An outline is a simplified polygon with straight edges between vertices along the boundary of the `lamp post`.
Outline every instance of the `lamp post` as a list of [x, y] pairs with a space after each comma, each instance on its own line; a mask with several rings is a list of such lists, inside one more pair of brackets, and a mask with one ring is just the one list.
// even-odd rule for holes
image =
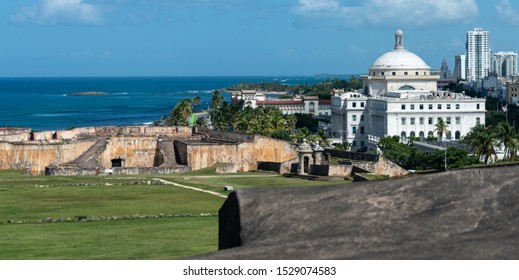
[[446, 143], [446, 139], [444, 139], [444, 166], [446, 172], [447, 170], [447, 152]]

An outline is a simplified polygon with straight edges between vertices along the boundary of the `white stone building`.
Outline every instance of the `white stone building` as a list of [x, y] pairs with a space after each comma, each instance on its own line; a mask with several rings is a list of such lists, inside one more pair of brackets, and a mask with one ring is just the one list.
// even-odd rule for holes
[[[337, 91], [332, 98], [331, 110], [332, 114], [332, 135], [352, 144], [352, 150], [375, 150], [378, 139], [388, 136], [400, 136], [401, 140], [405, 141], [410, 137], [418, 137], [422, 139], [432, 136], [450, 140], [458, 140], [465, 135], [478, 123], [485, 124], [485, 99], [475, 99], [462, 94], [445, 91], [437, 91], [436, 87], [439, 76], [431, 74], [431, 69], [420, 57], [404, 49], [402, 30], [398, 30], [395, 34], [395, 48], [379, 57], [369, 69], [369, 75], [361, 76], [363, 83], [363, 93]], [[435, 133], [435, 126], [440, 118], [448, 124], [449, 134], [440, 136]]]

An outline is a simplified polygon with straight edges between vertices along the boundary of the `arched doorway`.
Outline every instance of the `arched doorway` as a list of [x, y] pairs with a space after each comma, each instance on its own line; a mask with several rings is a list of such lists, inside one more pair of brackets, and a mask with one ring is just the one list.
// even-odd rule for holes
[[420, 140], [424, 140], [425, 136], [424, 137], [424, 133], [425, 132], [421, 131], [420, 130], [419, 135]]
[[309, 105], [309, 113], [310, 115], [314, 115], [315, 113], [315, 104], [314, 102], [310, 102]]
[[456, 131], [455, 134], [455, 140], [460, 140], [460, 131]]
[[402, 133], [401, 131], [400, 139], [403, 143], [404, 142], [407, 140], [406, 134], [407, 133], [403, 131]]
[[304, 173], [308, 174], [309, 170], [309, 164], [310, 162], [309, 157], [304, 157], [303, 169]]

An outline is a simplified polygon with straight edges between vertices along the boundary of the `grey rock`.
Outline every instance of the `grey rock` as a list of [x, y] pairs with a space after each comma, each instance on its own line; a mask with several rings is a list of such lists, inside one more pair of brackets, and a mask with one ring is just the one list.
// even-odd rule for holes
[[513, 166], [464, 170], [410, 177], [404, 179], [357, 183], [324, 187], [239, 189], [231, 194], [220, 210], [219, 243], [221, 251], [196, 257], [200, 259], [519, 259], [519, 171], [519, 167]]

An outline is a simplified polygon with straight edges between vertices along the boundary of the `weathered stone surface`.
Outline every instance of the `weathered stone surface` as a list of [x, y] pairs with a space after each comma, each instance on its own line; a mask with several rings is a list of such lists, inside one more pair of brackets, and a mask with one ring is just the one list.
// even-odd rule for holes
[[231, 194], [220, 211], [220, 248], [225, 250], [197, 257], [203, 259], [519, 259], [519, 167], [498, 167], [455, 171], [401, 179], [322, 187], [254, 189], [240, 189]]

